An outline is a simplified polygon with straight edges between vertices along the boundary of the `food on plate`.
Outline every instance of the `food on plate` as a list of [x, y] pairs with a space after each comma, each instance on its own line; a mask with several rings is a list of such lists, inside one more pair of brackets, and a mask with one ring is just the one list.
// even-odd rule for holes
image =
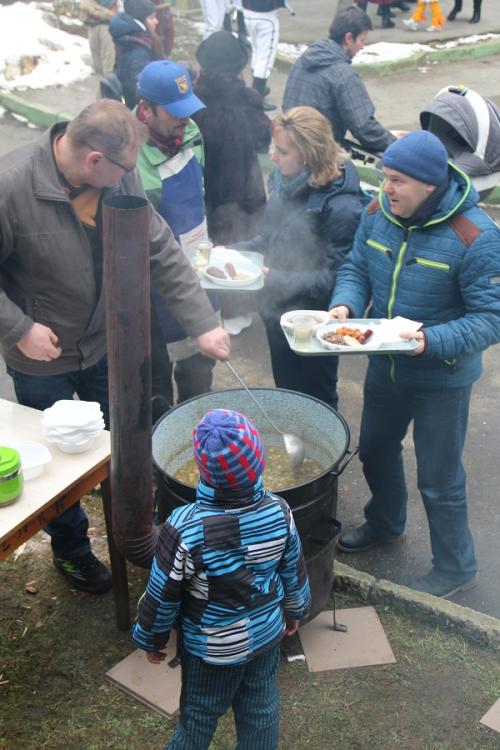
[[206, 273], [214, 277], [223, 279], [227, 279], [228, 277], [225, 272], [221, 268], [214, 266], [210, 266], [206, 269]]
[[233, 284], [236, 286], [243, 285], [254, 280], [258, 275], [258, 268], [254, 273], [249, 266], [236, 267], [233, 263], [220, 261], [220, 265], [211, 265], [205, 268], [205, 274], [213, 278], [214, 283], [217, 278], [223, 286], [230, 286]]
[[346, 326], [341, 326], [333, 331], [327, 331], [321, 335], [322, 339], [331, 344], [342, 346], [346, 346], [359, 347], [366, 343], [373, 333], [372, 329], [367, 329], [363, 331], [359, 329]]
[[224, 263], [224, 268], [229, 278], [233, 279], [237, 278], [238, 274], [233, 264], [229, 262]]

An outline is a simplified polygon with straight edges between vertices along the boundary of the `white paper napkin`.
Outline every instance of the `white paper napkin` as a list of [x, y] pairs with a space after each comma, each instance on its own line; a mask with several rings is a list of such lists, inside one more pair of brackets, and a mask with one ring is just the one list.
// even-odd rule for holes
[[385, 342], [400, 342], [401, 340], [399, 334], [404, 331], [413, 331], [415, 332], [421, 328], [422, 323], [405, 318], [401, 316], [397, 316], [391, 319], [382, 319], [381, 323], [375, 329], [376, 337]]

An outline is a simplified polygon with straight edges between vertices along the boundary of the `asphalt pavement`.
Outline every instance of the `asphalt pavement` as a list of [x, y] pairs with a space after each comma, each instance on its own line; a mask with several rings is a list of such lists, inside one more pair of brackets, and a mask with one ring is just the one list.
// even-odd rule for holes
[[[498, 575], [500, 526], [500, 514], [498, 507], [500, 424], [497, 404], [500, 391], [500, 346], [495, 346], [485, 353], [484, 375], [475, 387], [471, 405], [470, 422], [464, 460], [469, 479], [468, 485], [471, 527], [475, 538], [480, 568], [480, 579], [477, 587], [453, 599], [457, 602], [500, 618], [500, 579]], [[500, 102], [499, 80], [500, 55], [487, 58], [436, 64], [429, 68], [383, 78], [368, 76], [366, 83], [377, 109], [377, 116], [387, 127], [409, 129], [418, 127], [418, 115], [441, 87], [453, 83], [464, 83]], [[339, 555], [339, 559], [380, 578], [404, 583], [411, 577], [426, 573], [430, 565], [430, 551], [426, 518], [417, 489], [410, 434], [406, 441], [405, 457], [410, 494], [407, 534], [404, 543], [357, 555]], [[268, 349], [262, 325], [257, 319], [252, 326], [233, 338], [233, 362], [252, 386], [272, 385]], [[282, 41], [308, 41], [325, 36], [332, 14], [332, 3], [324, 1], [292, 0], [297, 16], [289, 17], [282, 11]], [[340, 366], [340, 410], [350, 426], [352, 448], [357, 445], [362, 399], [362, 385], [366, 362], [365, 357], [345, 357]], [[367, 499], [367, 491], [359, 462], [354, 459], [339, 480], [338, 517], [346, 528], [361, 521], [363, 506]], [[51, 107], [74, 114], [95, 97], [98, 84], [93, 77], [66, 88], [56, 87], [35, 92], [22, 92], [29, 101]], [[482, 23], [471, 27], [467, 21], [472, 3], [466, 1], [461, 21], [446, 25], [444, 34], [457, 36], [500, 29], [500, 19], [492, 18], [496, 0], [484, 0]], [[7, 115], [0, 117], [0, 154], [10, 150], [14, 145], [31, 140], [39, 133]], [[418, 37], [400, 29], [400, 21], [397, 17], [398, 28], [393, 30], [373, 29], [371, 41], [421, 41]], [[271, 99], [280, 105], [287, 72], [278, 67], [271, 76]], [[215, 383], [217, 387], [235, 387], [224, 367], [217, 365]], [[2, 371], [0, 375], [0, 398], [14, 398], [10, 378]], [[446, 13], [451, 7], [452, 0], [443, 0], [442, 7]], [[487, 209], [494, 218], [499, 209]], [[374, 14], [375, 6], [370, 6], [370, 15]]]
[[[410, 10], [403, 12], [395, 9], [393, 21], [396, 27], [389, 29], [381, 29], [381, 17], [377, 15], [378, 6], [370, 2], [367, 7], [367, 12], [371, 19], [374, 28], [370, 35], [372, 41], [409, 43], [414, 42], [425, 44], [435, 41], [444, 41], [452, 38], [500, 31], [500, 17], [497, 0], [483, 0], [480, 23], [468, 24], [472, 14], [472, 0], [464, 0], [464, 8], [454, 22], [447, 22], [441, 31], [429, 33], [425, 27], [431, 24], [422, 24], [421, 30], [415, 32], [407, 30], [401, 20], [409, 17], [415, 8], [415, 2], [406, 2]], [[289, 0], [289, 5], [296, 14], [292, 15], [286, 10], [280, 11], [280, 41], [297, 44], [308, 43], [328, 36], [328, 29], [337, 9], [351, 4], [351, 0], [339, 0], [335, 2], [328, 0]], [[441, 0], [441, 8], [446, 17], [454, 5], [454, 0]]]

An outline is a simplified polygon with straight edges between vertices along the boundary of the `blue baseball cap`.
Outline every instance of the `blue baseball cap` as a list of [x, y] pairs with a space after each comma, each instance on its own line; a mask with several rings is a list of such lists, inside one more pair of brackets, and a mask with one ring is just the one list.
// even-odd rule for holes
[[180, 118], [189, 117], [196, 112], [205, 107], [201, 100], [193, 93], [191, 81], [188, 71], [182, 64], [168, 60], [150, 62], [142, 71], [138, 79], [137, 92], [139, 97], [159, 105], [170, 115]]

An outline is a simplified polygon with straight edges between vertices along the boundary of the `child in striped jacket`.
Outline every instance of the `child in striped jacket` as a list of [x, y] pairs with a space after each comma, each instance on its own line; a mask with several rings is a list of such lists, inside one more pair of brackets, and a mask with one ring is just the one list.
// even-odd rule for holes
[[165, 658], [162, 648], [166, 645], [171, 629], [178, 616], [182, 633], [182, 686], [180, 719], [172, 739], [165, 749], [209, 748], [219, 717], [232, 705], [240, 750], [276, 750], [279, 733], [279, 696], [276, 677], [279, 660], [279, 644], [283, 636], [295, 634], [310, 605], [310, 591], [300, 541], [290, 508], [283, 499], [266, 491], [262, 479], [265, 462], [264, 448], [259, 434], [252, 422], [238, 412], [217, 409], [209, 411], [193, 432], [193, 446], [200, 477], [195, 503], [176, 508], [162, 528], [146, 591], [140, 601], [137, 621], [133, 630], [133, 641], [146, 651], [150, 662], [157, 664]]

